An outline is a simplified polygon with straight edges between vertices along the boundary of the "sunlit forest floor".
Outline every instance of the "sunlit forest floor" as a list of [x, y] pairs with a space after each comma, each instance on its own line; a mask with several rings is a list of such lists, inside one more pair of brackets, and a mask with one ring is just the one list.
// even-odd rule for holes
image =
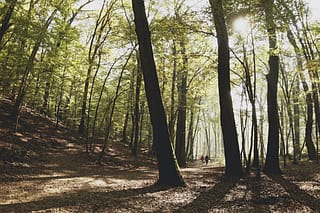
[[155, 162], [145, 155], [134, 158], [125, 145], [118, 141], [110, 143], [102, 165], [95, 164], [96, 156], [86, 154], [80, 140], [61, 126], [56, 130], [54, 122], [24, 108], [16, 133], [14, 122], [10, 117], [9, 111], [11, 106], [9, 101], [1, 98], [0, 106], [0, 212], [163, 212], [320, 212], [320, 167], [318, 163], [304, 161], [295, 166], [291, 164], [283, 169], [283, 176], [268, 176], [262, 173], [259, 179], [253, 173], [237, 182], [223, 178], [223, 168], [212, 162], [207, 167], [196, 162], [181, 171], [188, 186], [168, 189], [153, 185], [157, 179], [157, 168]]

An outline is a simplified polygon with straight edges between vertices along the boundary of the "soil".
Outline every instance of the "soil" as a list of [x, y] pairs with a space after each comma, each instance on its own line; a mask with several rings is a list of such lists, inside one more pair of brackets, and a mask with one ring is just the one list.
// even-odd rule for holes
[[254, 172], [237, 181], [227, 179], [223, 177], [224, 168], [214, 162], [210, 162], [207, 166], [197, 161], [192, 163], [189, 167], [181, 169], [187, 185], [184, 187], [166, 188], [155, 185], [157, 178], [157, 170], [156, 161], [144, 154], [140, 154], [137, 158], [132, 156], [127, 146], [119, 141], [110, 142], [102, 164], [95, 164], [96, 154], [86, 154], [83, 142], [76, 134], [60, 125], [57, 126], [55, 121], [34, 112], [28, 108], [23, 108], [16, 132], [15, 122], [10, 115], [12, 104], [8, 99], [0, 98], [0, 212], [129, 212], [320, 212], [320, 164], [315, 162], [303, 161], [296, 165], [288, 164], [286, 168], [282, 168], [283, 176], [272, 176], [262, 173], [257, 177]]

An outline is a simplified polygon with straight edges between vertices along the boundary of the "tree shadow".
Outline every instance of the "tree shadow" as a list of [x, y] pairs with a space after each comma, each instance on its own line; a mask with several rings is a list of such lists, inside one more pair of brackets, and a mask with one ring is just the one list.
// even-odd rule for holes
[[273, 175], [269, 175], [267, 176], [275, 182], [281, 185], [286, 191], [286, 192], [290, 194], [293, 199], [297, 202], [299, 202], [304, 205], [307, 206], [315, 212], [320, 212], [320, 199], [318, 199], [309, 194], [305, 191], [299, 188], [299, 186], [287, 180], [281, 176]]
[[67, 193], [60, 196], [50, 196], [37, 200], [28, 202], [24, 202], [11, 204], [4, 204], [0, 205], [0, 212], [27, 212], [36, 211], [54, 208], [60, 208], [69, 207], [78, 208], [82, 211], [87, 211], [94, 212], [106, 209], [111, 212], [119, 207], [124, 208], [134, 209], [138, 207], [132, 206], [132, 202], [136, 199], [143, 196], [148, 193], [153, 193], [167, 190], [168, 188], [154, 184], [145, 187], [125, 190], [112, 191], [104, 192], [99, 192], [83, 190], [79, 190], [75, 192]]
[[220, 201], [223, 200], [225, 195], [233, 188], [236, 186], [237, 180], [233, 180], [224, 178], [219, 178], [218, 183], [215, 184], [212, 188], [207, 191], [201, 192], [199, 196], [190, 203], [175, 211], [176, 212], [209, 212], [207, 211], [214, 208], [218, 208], [222, 207], [221, 203], [224, 203]]

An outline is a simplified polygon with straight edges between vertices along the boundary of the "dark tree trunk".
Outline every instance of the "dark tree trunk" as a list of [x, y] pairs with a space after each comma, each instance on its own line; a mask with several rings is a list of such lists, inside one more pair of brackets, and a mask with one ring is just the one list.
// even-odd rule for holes
[[5, 3], [8, 4], [8, 8], [5, 15], [4, 14], [2, 21], [1, 19], [0, 36], [0, 48], [1, 50], [1, 45], [3, 37], [5, 34], [10, 25], [10, 23], [9, 23], [15, 7], [17, 2], [17, 0], [16, 0], [7, 1], [11, 3]]
[[[40, 40], [36, 42], [34, 46], [31, 54], [29, 58], [26, 66], [24, 72], [23, 76], [20, 83], [19, 90], [13, 109], [13, 117], [17, 119], [18, 119], [22, 103], [24, 98], [25, 92], [27, 86], [27, 82], [29, 77], [30, 72], [33, 70], [33, 65], [36, 55], [37, 51], [38, 52], [41, 42]], [[17, 121], [18, 123], [18, 120]]]
[[194, 127], [194, 113], [192, 109], [190, 112], [189, 126], [188, 127], [187, 144], [186, 153], [188, 161], [189, 160], [194, 160], [192, 159], [193, 153], [193, 148], [194, 144], [193, 133], [195, 132]]
[[85, 83], [83, 97], [82, 102], [81, 115], [79, 127], [78, 132], [81, 134], [83, 134], [85, 129], [85, 123], [86, 113], [87, 99], [89, 86], [90, 76], [91, 76], [92, 64], [94, 62], [88, 62], [90, 63], [87, 72]]
[[275, 174], [280, 174], [281, 172], [279, 164], [279, 119], [277, 97], [277, 87], [279, 71], [279, 57], [276, 52], [277, 44], [276, 33], [276, 29], [275, 24], [273, 18], [274, 18], [273, 13], [274, 4], [273, 0], [262, 0], [265, 12], [266, 27], [267, 27], [269, 42], [269, 49], [270, 53], [269, 58], [269, 72], [267, 76], [267, 94], [268, 116], [268, 139], [267, 152], [264, 170], [266, 173]]
[[123, 143], [127, 144], [128, 142], [127, 135], [127, 131], [129, 116], [129, 111], [128, 108], [125, 116], [125, 118], [123, 126], [122, 135], [122, 139]]
[[187, 95], [187, 64], [188, 60], [186, 55], [185, 42], [181, 40], [181, 52], [183, 59], [183, 64], [181, 72], [179, 73], [178, 94], [179, 92], [178, 101], [178, 115], [177, 120], [176, 137], [176, 141], [175, 152], [179, 166], [184, 167], [186, 166], [186, 147], [185, 149], [186, 143], [186, 117]]
[[218, 47], [218, 81], [220, 105], [220, 118], [223, 136], [224, 147], [225, 157], [225, 175], [229, 177], [238, 177], [242, 175], [242, 171], [239, 148], [232, 103], [230, 84], [230, 61], [229, 44], [227, 31], [222, 4], [222, 0], [210, 0], [211, 7], [217, 35]]
[[293, 153], [294, 163], [297, 163], [298, 159], [298, 155], [300, 148], [300, 116], [299, 99], [298, 100], [299, 92], [299, 85], [300, 83], [298, 78], [295, 79], [295, 84], [293, 88], [293, 115], [294, 133], [294, 148]]
[[144, 0], [132, 0], [136, 29], [136, 33], [138, 38], [141, 64], [144, 80], [147, 99], [153, 132], [153, 137], [155, 150], [158, 162], [159, 177], [158, 184], [162, 185], [175, 186], [184, 185], [184, 181], [180, 173], [179, 169], [172, 147], [169, 136], [166, 117], [161, 97], [159, 85], [151, 42], [150, 33], [145, 11]]
[[51, 84], [51, 79], [53, 71], [53, 68], [49, 68], [48, 72], [50, 73], [45, 77], [47, 77], [47, 81], [45, 85], [45, 91], [43, 97], [43, 102], [40, 112], [41, 114], [48, 115], [48, 109], [49, 99]]

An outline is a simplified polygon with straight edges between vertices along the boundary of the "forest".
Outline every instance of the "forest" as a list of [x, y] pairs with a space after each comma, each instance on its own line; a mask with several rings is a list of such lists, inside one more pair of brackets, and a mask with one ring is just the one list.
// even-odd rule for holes
[[317, 13], [320, 9], [312, 0], [163, 0], [0, 0], [0, 187], [4, 193], [0, 197], [0, 212], [295, 212], [320, 212], [320, 70], [320, 19]]

